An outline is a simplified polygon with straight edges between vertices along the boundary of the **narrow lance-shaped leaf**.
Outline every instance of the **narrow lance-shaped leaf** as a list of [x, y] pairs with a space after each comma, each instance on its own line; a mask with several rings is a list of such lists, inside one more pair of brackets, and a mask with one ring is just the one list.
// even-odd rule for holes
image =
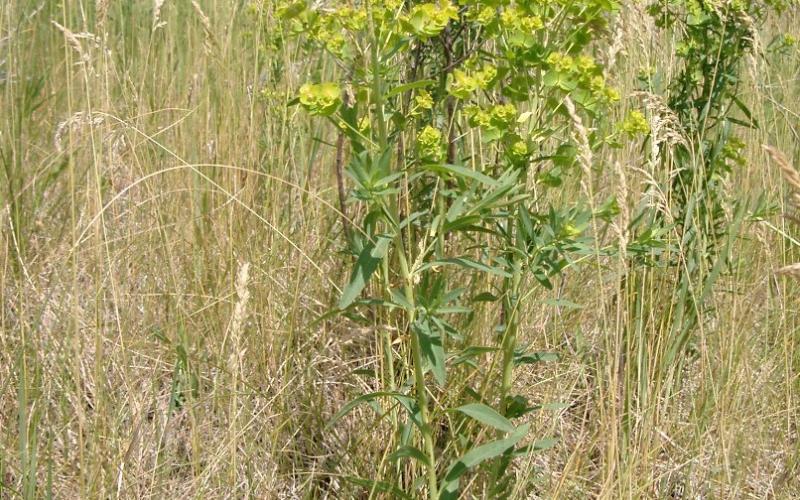
[[455, 265], [459, 267], [472, 269], [503, 277], [511, 277], [511, 274], [500, 268], [491, 266], [466, 257], [455, 257], [430, 262], [421, 266], [420, 270], [426, 270], [435, 266], [446, 265]]
[[386, 236], [382, 235], [377, 237], [377, 242], [367, 244], [361, 252], [353, 270], [349, 284], [344, 289], [339, 302], [339, 309], [344, 309], [350, 306], [358, 297], [379, 265], [380, 261], [386, 256], [391, 239]]
[[403, 458], [411, 458], [416, 460], [425, 465], [430, 465], [430, 459], [420, 450], [412, 446], [402, 446], [396, 451], [389, 455], [388, 459], [391, 461], [397, 461]]
[[444, 173], [453, 175], [457, 177], [471, 179], [492, 187], [498, 187], [500, 184], [497, 180], [470, 168], [457, 165], [447, 164], [432, 164], [426, 166], [426, 168], [437, 173]]
[[470, 469], [485, 461], [498, 457], [515, 446], [518, 442], [524, 438], [529, 429], [529, 425], [519, 426], [518, 429], [506, 438], [475, 447], [466, 453], [449, 468], [441, 486], [442, 498], [458, 498], [459, 478]]
[[397, 498], [406, 500], [410, 500], [412, 497], [404, 492], [396, 486], [386, 482], [362, 478], [355, 476], [342, 476], [344, 480], [352, 483], [371, 491], [379, 491], [385, 493], [391, 494], [393, 498]]
[[512, 422], [492, 408], [486, 405], [479, 403], [472, 403], [456, 408], [456, 410], [478, 421], [501, 431], [510, 433], [515, 431], [516, 429]]
[[513, 454], [515, 457], [519, 456], [523, 456], [528, 454], [537, 452], [549, 449], [554, 447], [559, 441], [559, 439], [554, 437], [546, 438], [538, 440], [531, 444], [514, 450]]
[[414, 333], [418, 335], [419, 341], [423, 356], [429, 365], [434, 376], [438, 384], [443, 387], [446, 383], [446, 360], [442, 337], [441, 333], [432, 328], [429, 322], [423, 320], [417, 322], [414, 329]]
[[412, 420], [417, 423], [415, 416], [412, 412], [414, 409], [415, 403], [413, 398], [404, 394], [395, 392], [383, 391], [365, 394], [354, 399], [347, 403], [330, 419], [325, 428], [327, 429], [331, 427], [339, 420], [351, 411], [357, 406], [361, 404], [370, 402], [381, 397], [389, 397], [396, 400], [411, 413]]
[[428, 80], [421, 80], [401, 85], [398, 86], [387, 92], [385, 98], [390, 98], [408, 91], [427, 87], [438, 83], [434, 80], [426, 79]]

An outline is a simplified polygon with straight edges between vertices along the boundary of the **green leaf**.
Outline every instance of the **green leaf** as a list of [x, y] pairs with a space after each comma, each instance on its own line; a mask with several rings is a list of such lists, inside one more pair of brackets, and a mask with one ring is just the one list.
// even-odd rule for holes
[[551, 70], [546, 72], [542, 81], [546, 87], [557, 87], [567, 92], [574, 90], [577, 86], [577, 82], [568, 73]]
[[428, 87], [437, 83], [435, 80], [418, 80], [420, 81], [413, 82], [396, 87], [391, 90], [386, 94], [386, 98], [390, 98], [408, 91], [420, 88]]
[[344, 480], [365, 488], [391, 494], [393, 498], [397, 498], [411, 500], [411, 496], [401, 490], [396, 486], [392, 484], [380, 481], [362, 478], [355, 476], [342, 476]]
[[419, 321], [415, 323], [414, 332], [418, 337], [423, 356], [429, 365], [436, 381], [441, 386], [446, 385], [446, 358], [441, 334], [437, 331], [435, 332], [427, 321]]
[[554, 403], [547, 403], [536, 407], [536, 409], [543, 410], [547, 410], [552, 411], [566, 409], [570, 407], [570, 403], [562, 403], [556, 402]]
[[526, 397], [519, 395], [508, 395], [505, 399], [505, 414], [507, 418], [518, 418], [538, 409], [538, 408], [530, 406]]
[[396, 392], [389, 392], [384, 391], [380, 392], [375, 392], [362, 395], [352, 400], [344, 405], [328, 422], [325, 427], [326, 430], [333, 426], [339, 420], [351, 411], [358, 405], [371, 402], [381, 397], [389, 397], [395, 399], [413, 415], [412, 409], [414, 408], [415, 402], [413, 398], [404, 394]]
[[375, 243], [369, 242], [361, 252], [353, 270], [349, 284], [344, 289], [338, 305], [339, 309], [345, 309], [353, 303], [365, 287], [372, 275], [387, 252], [391, 238], [384, 235], [379, 235]]
[[471, 299], [476, 302], [494, 302], [498, 300], [498, 297], [493, 294], [489, 292], [483, 292], [475, 296]]
[[[745, 122], [744, 125], [750, 128], [757, 129], [761, 128], [756, 118], [753, 117], [752, 113], [749, 109], [736, 95], [731, 96], [734, 103], [744, 115], [748, 118], [749, 122]], [[734, 123], [738, 123], [735, 120]]]
[[424, 465], [429, 466], [430, 462], [429, 458], [420, 450], [412, 446], [403, 446], [388, 456], [388, 460], [395, 462], [403, 458], [411, 458], [418, 461]]
[[525, 437], [529, 429], [529, 423], [517, 428], [511, 435], [506, 438], [475, 447], [466, 453], [449, 467], [440, 489], [446, 495], [452, 498], [456, 498], [455, 494], [458, 490], [459, 478], [470, 469], [485, 461], [498, 457], [516, 445], [519, 441]]
[[390, 292], [392, 299], [393, 303], [408, 311], [413, 311], [414, 307], [407, 299], [403, 291], [396, 289], [391, 289]]
[[559, 360], [558, 354], [546, 352], [534, 352], [525, 354], [521, 353], [515, 353], [514, 360], [514, 365], [516, 366], [524, 364], [533, 364], [541, 362], [555, 362]]
[[426, 270], [438, 265], [455, 265], [464, 268], [468, 268], [485, 272], [503, 277], [511, 277], [511, 274], [502, 269], [496, 267], [492, 267], [483, 263], [464, 257], [455, 257], [453, 258], [443, 259], [427, 263], [419, 268], [422, 270]]
[[472, 366], [476, 366], [476, 365], [473, 359], [483, 354], [499, 351], [499, 347], [473, 346], [468, 346], [461, 351], [456, 358], [452, 361], [455, 366], [464, 363], [468, 363]]
[[520, 448], [516, 449], [513, 454], [516, 457], [523, 456], [532, 453], [549, 449], [553, 447], [558, 443], [559, 439], [554, 437], [538, 440], [531, 444]]
[[515, 431], [516, 427], [506, 418], [489, 406], [479, 403], [472, 403], [456, 408], [456, 410], [482, 423], [504, 432], [510, 433]]
[[755, 123], [749, 122], [732, 117], [727, 117], [726, 120], [746, 128], [754, 129], [758, 129], [758, 127]]
[[432, 164], [426, 166], [427, 169], [438, 173], [448, 173], [460, 178], [469, 178], [490, 186], [495, 187], [499, 185], [498, 181], [475, 170], [461, 166], [449, 164]]

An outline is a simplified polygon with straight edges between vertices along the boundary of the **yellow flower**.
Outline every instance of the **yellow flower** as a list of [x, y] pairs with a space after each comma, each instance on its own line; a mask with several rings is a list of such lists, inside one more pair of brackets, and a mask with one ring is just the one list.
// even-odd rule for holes
[[444, 5], [440, 5], [432, 3], [427, 3], [414, 6], [409, 15], [405, 20], [408, 27], [411, 32], [421, 38], [426, 39], [436, 36], [441, 33], [450, 21], [458, 18], [458, 11], [456, 7], [448, 2]]
[[551, 67], [557, 71], [565, 73], [573, 71], [575, 68], [575, 61], [571, 56], [555, 52], [548, 55], [547, 62]]
[[579, 55], [576, 61], [577, 66], [580, 71], [587, 73], [591, 72], [595, 70], [597, 66], [595, 62], [591, 57], [584, 55]]
[[434, 161], [440, 160], [442, 155], [442, 132], [439, 130], [431, 126], [426, 126], [420, 132], [417, 137], [419, 151], [422, 158]]
[[469, 124], [474, 127], [480, 127], [487, 128], [491, 126], [491, 117], [488, 113], [477, 106], [467, 106], [464, 110], [468, 117]]
[[479, 83], [475, 78], [468, 75], [463, 71], [459, 70], [455, 70], [448, 78], [448, 90], [449, 94], [460, 99], [466, 99], [475, 91], [479, 88]]
[[341, 103], [341, 89], [336, 83], [329, 83], [311, 84], [307, 83], [302, 85], [299, 91], [299, 103], [313, 115], [318, 115], [327, 116], [336, 111]]
[[474, 21], [481, 25], [487, 25], [496, 17], [496, 13], [495, 9], [491, 7], [485, 6], [474, 16]]
[[512, 145], [511, 150], [511, 155], [517, 158], [523, 158], [527, 156], [529, 152], [527, 143], [523, 141], [517, 141]]
[[428, 91], [423, 89], [418, 92], [418, 94], [415, 98], [415, 102], [417, 106], [422, 109], [429, 110], [433, 108], [433, 100], [431, 95]]
[[474, 77], [478, 85], [482, 89], [487, 89], [495, 79], [497, 75], [497, 68], [493, 66], [485, 66], [483, 69], [475, 74]]
[[543, 28], [544, 24], [541, 18], [537, 16], [526, 16], [520, 20], [520, 28], [527, 31], [535, 31]]
[[646, 118], [642, 112], [638, 110], [631, 111], [620, 125], [620, 130], [624, 133], [632, 137], [641, 134], [648, 134], [650, 131], [650, 126]]
[[491, 117], [493, 122], [500, 127], [504, 129], [509, 127], [515, 120], [517, 116], [517, 108], [512, 104], [505, 104], [503, 105], [498, 105], [494, 106], [491, 112]]

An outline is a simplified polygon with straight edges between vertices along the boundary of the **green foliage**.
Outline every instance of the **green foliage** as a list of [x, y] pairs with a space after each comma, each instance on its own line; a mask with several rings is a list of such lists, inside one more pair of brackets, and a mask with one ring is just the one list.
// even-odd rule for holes
[[[744, 144], [735, 135], [735, 128], [758, 128], [758, 123], [743, 102], [740, 86], [743, 61], [753, 53], [759, 25], [770, 12], [785, 7], [785, 2], [761, 1], [748, 2], [732, 1], [672, 1], [654, 2], [648, 9], [657, 25], [673, 31], [681, 37], [675, 53], [682, 62], [682, 68], [667, 91], [667, 104], [679, 120], [685, 140], [669, 150], [670, 145], [662, 144], [662, 163], [673, 161], [677, 174], [670, 180], [671, 207], [682, 250], [681, 262], [674, 262], [680, 268], [680, 276], [674, 300], [676, 313], [667, 361], [668, 365], [691, 344], [691, 332], [699, 325], [708, 294], [699, 292], [711, 288], [729, 259], [728, 246], [741, 219], [731, 221], [727, 214], [733, 210], [740, 211], [744, 205], [729, 198], [724, 187], [726, 179], [734, 169], [742, 165], [741, 150]], [[644, 124], [638, 125], [629, 117], [621, 127], [625, 132], [645, 131]]]
[[[461, 476], [470, 474], [500, 496], [510, 484], [508, 474], [513, 456], [530, 449], [518, 446], [528, 428], [511, 423], [532, 410], [525, 399], [512, 393], [515, 367], [552, 358], [520, 352], [516, 333], [530, 283], [552, 288], [552, 279], [579, 257], [595, 254], [600, 247], [591, 241], [593, 224], [610, 222], [621, 212], [614, 197], [593, 211], [576, 206], [549, 206], [539, 193], [561, 188], [581, 171], [591, 170], [591, 151], [652, 132], [644, 113], [632, 110], [616, 128], [603, 120], [620, 96], [605, 80], [603, 67], [593, 55], [592, 44], [602, 39], [619, 3], [599, 0], [419, 2], [376, 0], [342, 6], [283, 1], [277, 8], [284, 30], [280, 36], [295, 38], [307, 52], [326, 50], [342, 70], [337, 83], [302, 85], [297, 99], [310, 114], [328, 118], [347, 141], [352, 153], [346, 169], [354, 186], [349, 197], [362, 215], [349, 244], [357, 260], [338, 307], [351, 318], [372, 317], [387, 325], [397, 324], [408, 343], [407, 356], [386, 349], [386, 367], [400, 366], [399, 372], [383, 373], [380, 382], [387, 392], [408, 398], [404, 404], [418, 434], [405, 432], [401, 417], [390, 444], [392, 461], [412, 460], [410, 469], [380, 470], [380, 480], [406, 488], [414, 484], [421, 467], [430, 497], [457, 495]], [[683, 67], [669, 93], [669, 102], [700, 151], [683, 146], [675, 155], [682, 166], [670, 187], [679, 215], [678, 228], [697, 257], [712, 262], [708, 285], [720, 274], [714, 247], [720, 240], [718, 219], [726, 204], [719, 189], [721, 176], [737, 165], [739, 144], [729, 130], [750, 114], [736, 96], [739, 60], [750, 51], [750, 22], [764, 14], [771, 3], [659, 2], [649, 8], [661, 27], [681, 30]], [[634, 262], [651, 263], [664, 253], [664, 225], [653, 224], [629, 242], [628, 254]], [[493, 346], [470, 346], [472, 316], [491, 307], [498, 318]], [[491, 291], [471, 296], [455, 284], [488, 283]], [[451, 409], [465, 419], [460, 425], [441, 426]], [[683, 303], [687, 326], [695, 322], [700, 310]], [[476, 356], [490, 356], [490, 365], [474, 362]], [[486, 443], [485, 427], [499, 437]], [[476, 156], [472, 140], [486, 153]], [[444, 390], [448, 397], [428, 398]]]
[[[48, 2], [13, 0], [0, 3], [1, 166], [5, 258], [0, 373], [6, 387], [0, 408], [0, 496], [109, 498], [126, 491], [138, 496], [360, 498], [486, 498], [791, 497], [797, 486], [800, 451], [792, 437], [800, 370], [797, 285], [774, 270], [798, 259], [792, 212], [778, 220], [784, 206], [758, 146], [767, 141], [788, 153], [779, 164], [790, 181], [797, 181], [794, 119], [799, 111], [796, 10], [776, 17], [742, 53], [724, 23], [726, 8], [750, 17], [757, 29], [775, 4], [660, 1], [659, 30], [641, 16], [640, 0], [626, 1], [617, 20], [614, 4], [576, 0], [395, 1], [333, 0], [218, 2]], [[721, 65], [706, 37], [713, 37], [744, 55]], [[628, 93], [641, 64], [646, 93]], [[705, 77], [727, 66], [724, 88]], [[615, 109], [616, 90], [618, 84], [627, 114]]]

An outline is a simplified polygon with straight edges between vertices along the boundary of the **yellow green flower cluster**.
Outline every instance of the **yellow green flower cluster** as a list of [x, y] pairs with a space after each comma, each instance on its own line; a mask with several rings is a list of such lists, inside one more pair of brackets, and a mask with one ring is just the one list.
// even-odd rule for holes
[[557, 83], [565, 90], [571, 90], [578, 85], [590, 91], [593, 97], [598, 101], [606, 104], [618, 101], [620, 97], [617, 90], [607, 85], [600, 68], [591, 56], [581, 55], [576, 57], [558, 52], [553, 52], [545, 60], [551, 71], [550, 76], [552, 81]]
[[493, 107], [491, 114], [491, 120], [494, 125], [506, 129], [511, 127], [516, 119], [517, 115], [517, 108], [512, 104], [501, 104]]
[[640, 134], [645, 135], [650, 132], [650, 126], [648, 121], [642, 112], [638, 110], [634, 110], [629, 113], [620, 125], [620, 131], [625, 134], [632, 137]]
[[449, 75], [448, 82], [448, 90], [449, 94], [461, 99], [466, 99], [470, 97], [472, 93], [480, 89], [488, 89], [493, 83], [497, 75], [497, 69], [493, 66], [485, 66], [480, 70], [469, 73], [459, 69], [455, 70]]
[[442, 138], [443, 136], [441, 131], [431, 126], [425, 126], [419, 133], [417, 137], [417, 144], [420, 158], [431, 161], [439, 161], [442, 157]]
[[416, 5], [412, 8], [410, 14], [403, 19], [404, 24], [411, 33], [422, 39], [427, 39], [438, 35], [443, 31], [450, 21], [458, 18], [458, 11], [456, 7], [448, 2], [443, 2], [439, 4], [435, 3], [427, 3]]
[[497, 13], [496, 9], [488, 6], [476, 6], [467, 11], [467, 19], [480, 25], [485, 26], [492, 22], [497, 17]]
[[433, 107], [433, 99], [431, 95], [428, 91], [423, 89], [424, 90], [419, 91], [415, 97], [415, 103], [418, 108], [425, 110], [431, 110]]
[[341, 88], [336, 83], [327, 83], [313, 84], [305, 83], [299, 90], [299, 103], [312, 115], [328, 116], [334, 113], [338, 108], [341, 103]]
[[544, 27], [544, 23], [541, 17], [527, 14], [518, 7], [511, 7], [504, 10], [500, 16], [501, 26], [507, 30], [508, 34], [508, 42], [511, 47], [521, 47], [530, 48], [536, 43], [535, 33]]
[[[500, 139], [507, 136], [514, 136], [513, 132], [517, 126], [516, 122], [518, 114], [517, 108], [512, 104], [497, 104], [488, 109], [484, 109], [476, 105], [467, 106], [464, 110], [470, 126], [481, 128], [485, 134], [484, 140], [492, 141]], [[521, 146], [517, 145], [515, 149], [516, 153], [523, 155]]]
[[517, 141], [511, 146], [510, 151], [511, 156], [516, 160], [519, 160], [527, 158], [529, 151], [527, 143], [521, 140]]
[[491, 128], [491, 117], [490, 113], [475, 105], [464, 107], [464, 111], [468, 118], [468, 122], [472, 127]]

